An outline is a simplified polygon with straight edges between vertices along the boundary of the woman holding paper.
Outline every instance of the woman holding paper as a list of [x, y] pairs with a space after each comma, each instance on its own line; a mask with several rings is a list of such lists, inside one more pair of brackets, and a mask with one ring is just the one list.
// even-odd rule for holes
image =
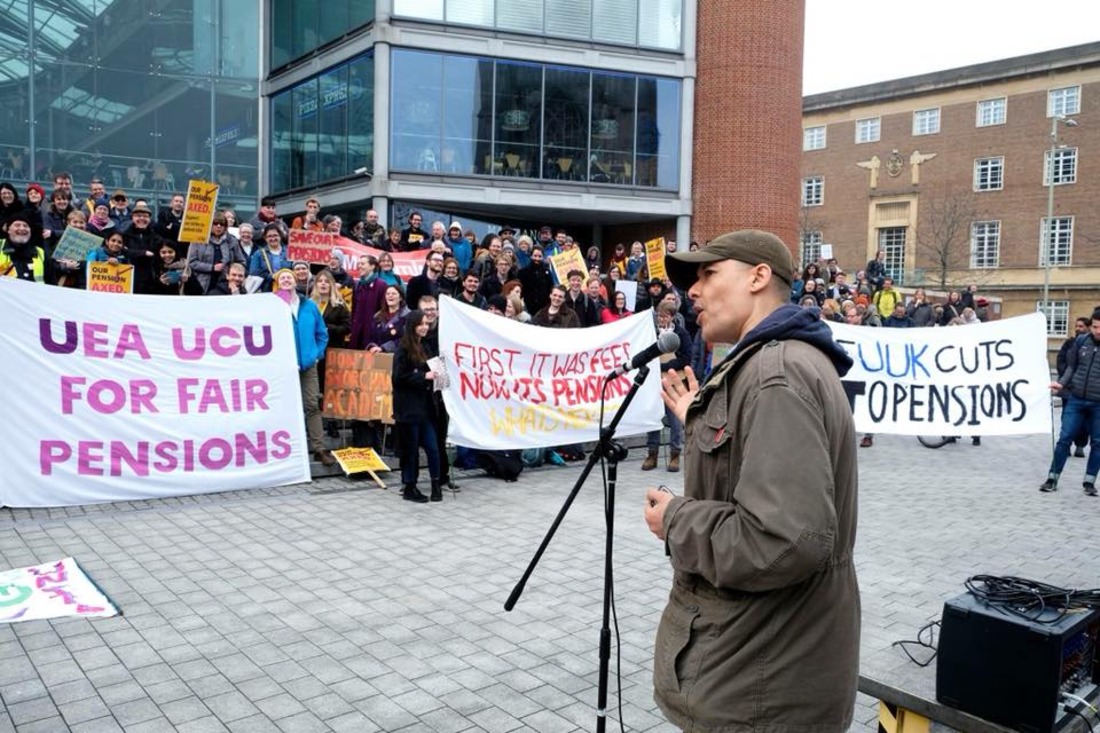
[[615, 291], [612, 304], [602, 310], [601, 315], [602, 324], [611, 323], [628, 316], [633, 313], [626, 308], [626, 294], [620, 291]]
[[436, 374], [428, 368], [424, 340], [430, 328], [422, 311], [416, 310], [410, 313], [394, 357], [392, 374], [394, 418], [400, 435], [402, 448], [401, 463], [403, 499], [419, 503], [430, 501], [417, 487], [419, 468], [419, 449], [423, 448], [427, 457], [431, 486], [430, 502], [442, 501], [439, 448], [434, 426], [435, 406], [433, 391]]
[[[54, 270], [58, 280], [57, 284], [62, 287], [68, 287], [80, 289], [85, 289], [85, 260], [80, 261], [66, 257], [59, 259], [54, 258]], [[78, 209], [72, 209], [69, 214], [66, 221], [66, 228], [78, 229], [82, 231], [86, 231], [86, 215]]]

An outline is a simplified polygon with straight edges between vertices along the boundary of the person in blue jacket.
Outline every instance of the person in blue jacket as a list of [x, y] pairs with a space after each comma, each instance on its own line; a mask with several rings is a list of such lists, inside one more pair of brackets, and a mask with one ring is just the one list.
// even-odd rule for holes
[[449, 228], [447, 237], [444, 241], [446, 245], [451, 251], [459, 266], [461, 273], [465, 273], [469, 268], [473, 255], [473, 248], [469, 240], [464, 237], [461, 223], [457, 221], [452, 221]]
[[292, 270], [283, 267], [274, 274], [275, 292], [290, 308], [293, 326], [308, 444], [312, 457], [326, 466], [334, 465], [337, 461], [323, 443], [323, 428], [321, 416], [320, 394], [317, 363], [324, 356], [328, 341], [328, 332], [319, 308], [311, 299], [300, 297], [296, 288], [297, 282]]

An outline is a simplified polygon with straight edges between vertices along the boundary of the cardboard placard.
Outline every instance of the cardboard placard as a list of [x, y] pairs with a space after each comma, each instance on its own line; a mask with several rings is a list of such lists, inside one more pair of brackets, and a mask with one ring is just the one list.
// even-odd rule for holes
[[72, 260], [78, 262], [84, 262], [89, 254], [97, 249], [103, 242], [102, 238], [90, 232], [71, 226], [66, 227], [52, 256], [54, 260]]
[[667, 274], [665, 266], [666, 244], [664, 237], [645, 241], [645, 251], [649, 276], [650, 279], [656, 278], [662, 280], [667, 279]]
[[378, 477], [376, 472], [391, 470], [373, 448], [363, 448], [349, 447], [339, 450], [335, 450], [331, 453], [347, 476], [356, 473], [368, 473], [381, 488], [385, 488], [384, 482]]
[[198, 180], [189, 181], [183, 219], [176, 239], [181, 242], [208, 242], [212, 221], [216, 209], [219, 186], [215, 183]]
[[556, 275], [558, 283], [564, 284], [568, 282], [568, 273], [574, 270], [578, 270], [587, 278], [588, 269], [580, 250], [575, 247], [550, 257], [551, 265]]
[[324, 417], [351, 420], [377, 420], [389, 424], [393, 424], [392, 354], [346, 349], [329, 349], [326, 353], [325, 388], [322, 413]]
[[303, 261], [313, 264], [321, 264], [327, 266], [332, 255], [332, 249], [337, 246], [337, 235], [329, 232], [316, 232], [305, 230], [290, 230], [287, 251], [288, 258], [293, 262]]
[[133, 280], [134, 266], [129, 264], [112, 264], [105, 262], [87, 262], [87, 291], [118, 293], [133, 293]]

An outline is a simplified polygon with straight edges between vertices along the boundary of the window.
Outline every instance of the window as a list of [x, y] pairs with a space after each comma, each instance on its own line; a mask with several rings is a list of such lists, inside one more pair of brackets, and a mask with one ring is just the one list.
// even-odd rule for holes
[[940, 108], [931, 108], [913, 112], [912, 134], [916, 136], [934, 134], [940, 131]]
[[[682, 45], [683, 0], [393, 0], [393, 16], [543, 35], [573, 39], [679, 51]], [[320, 4], [320, 0], [274, 0], [281, 3], [310, 2]]]
[[[1053, 176], [1054, 185], [1071, 184], [1076, 182], [1077, 155], [1077, 148], [1061, 148], [1053, 151], [1054, 155]], [[1044, 185], [1048, 187], [1051, 183], [1051, 151], [1048, 150], [1045, 155], [1044, 176]]]
[[1007, 103], [1007, 99], [1003, 97], [999, 98], [979, 101], [977, 104], [977, 116], [976, 125], [979, 127], [999, 125], [1006, 123]]
[[1047, 324], [1047, 336], [1052, 337], [1064, 337], [1069, 335], [1069, 300], [1063, 300], [1059, 301], [1048, 301], [1045, 309], [1043, 301], [1036, 301], [1036, 312], [1045, 313]]
[[1062, 117], [1080, 113], [1080, 86], [1073, 86], [1056, 89], [1052, 89], [1048, 93], [1047, 117]]
[[673, 189], [679, 188], [680, 82], [676, 80], [504, 60], [397, 49], [392, 52], [392, 89], [390, 113], [390, 167], [395, 171], [530, 178]]
[[802, 206], [819, 206], [823, 204], [823, 196], [824, 180], [822, 176], [816, 176], [803, 179], [802, 184]]
[[878, 229], [878, 248], [885, 252], [885, 263], [887, 276], [891, 277], [896, 285], [901, 285], [903, 280], [905, 261], [906, 237], [906, 227], [889, 227]]
[[372, 21], [375, 15], [374, 0], [281, 0], [274, 0], [271, 4], [271, 69], [279, 68], [319, 48]]
[[857, 120], [855, 141], [857, 144], [875, 142], [880, 139], [880, 118], [874, 118]]
[[373, 170], [373, 56], [368, 55], [329, 70], [319, 77], [305, 81], [272, 97], [271, 136], [271, 157], [272, 165], [270, 190], [276, 192], [316, 185], [351, 175], [358, 168]]
[[972, 223], [971, 230], [970, 268], [995, 268], [999, 266], [1000, 221], [980, 221]]
[[821, 249], [823, 242], [823, 234], [819, 231], [810, 231], [802, 233], [800, 240], [800, 249], [801, 263], [803, 268], [811, 262], [818, 262], [821, 258]]
[[805, 127], [803, 133], [803, 150], [808, 151], [822, 149], [826, 148], [826, 126]]
[[1046, 252], [1050, 251], [1050, 258], [1049, 265], [1054, 266], [1067, 266], [1071, 264], [1074, 221], [1072, 216], [1068, 217], [1057, 217], [1051, 220], [1052, 225], [1048, 225], [1048, 220], [1044, 217], [1041, 224], [1041, 242], [1039, 266], [1043, 268], [1046, 258]]
[[988, 191], [1001, 190], [1003, 186], [1004, 166], [1004, 156], [975, 159], [974, 170], [974, 191]]

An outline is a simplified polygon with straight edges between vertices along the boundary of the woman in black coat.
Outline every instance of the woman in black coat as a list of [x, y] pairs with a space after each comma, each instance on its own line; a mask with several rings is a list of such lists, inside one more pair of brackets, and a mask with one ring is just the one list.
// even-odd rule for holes
[[423, 448], [426, 453], [431, 484], [431, 501], [442, 501], [439, 446], [434, 426], [434, 382], [436, 374], [428, 368], [424, 340], [430, 329], [422, 311], [414, 310], [407, 316], [404, 332], [394, 355], [392, 376], [394, 417], [402, 444], [401, 465], [404, 499], [420, 503], [429, 501], [417, 487], [419, 468], [419, 449]]

